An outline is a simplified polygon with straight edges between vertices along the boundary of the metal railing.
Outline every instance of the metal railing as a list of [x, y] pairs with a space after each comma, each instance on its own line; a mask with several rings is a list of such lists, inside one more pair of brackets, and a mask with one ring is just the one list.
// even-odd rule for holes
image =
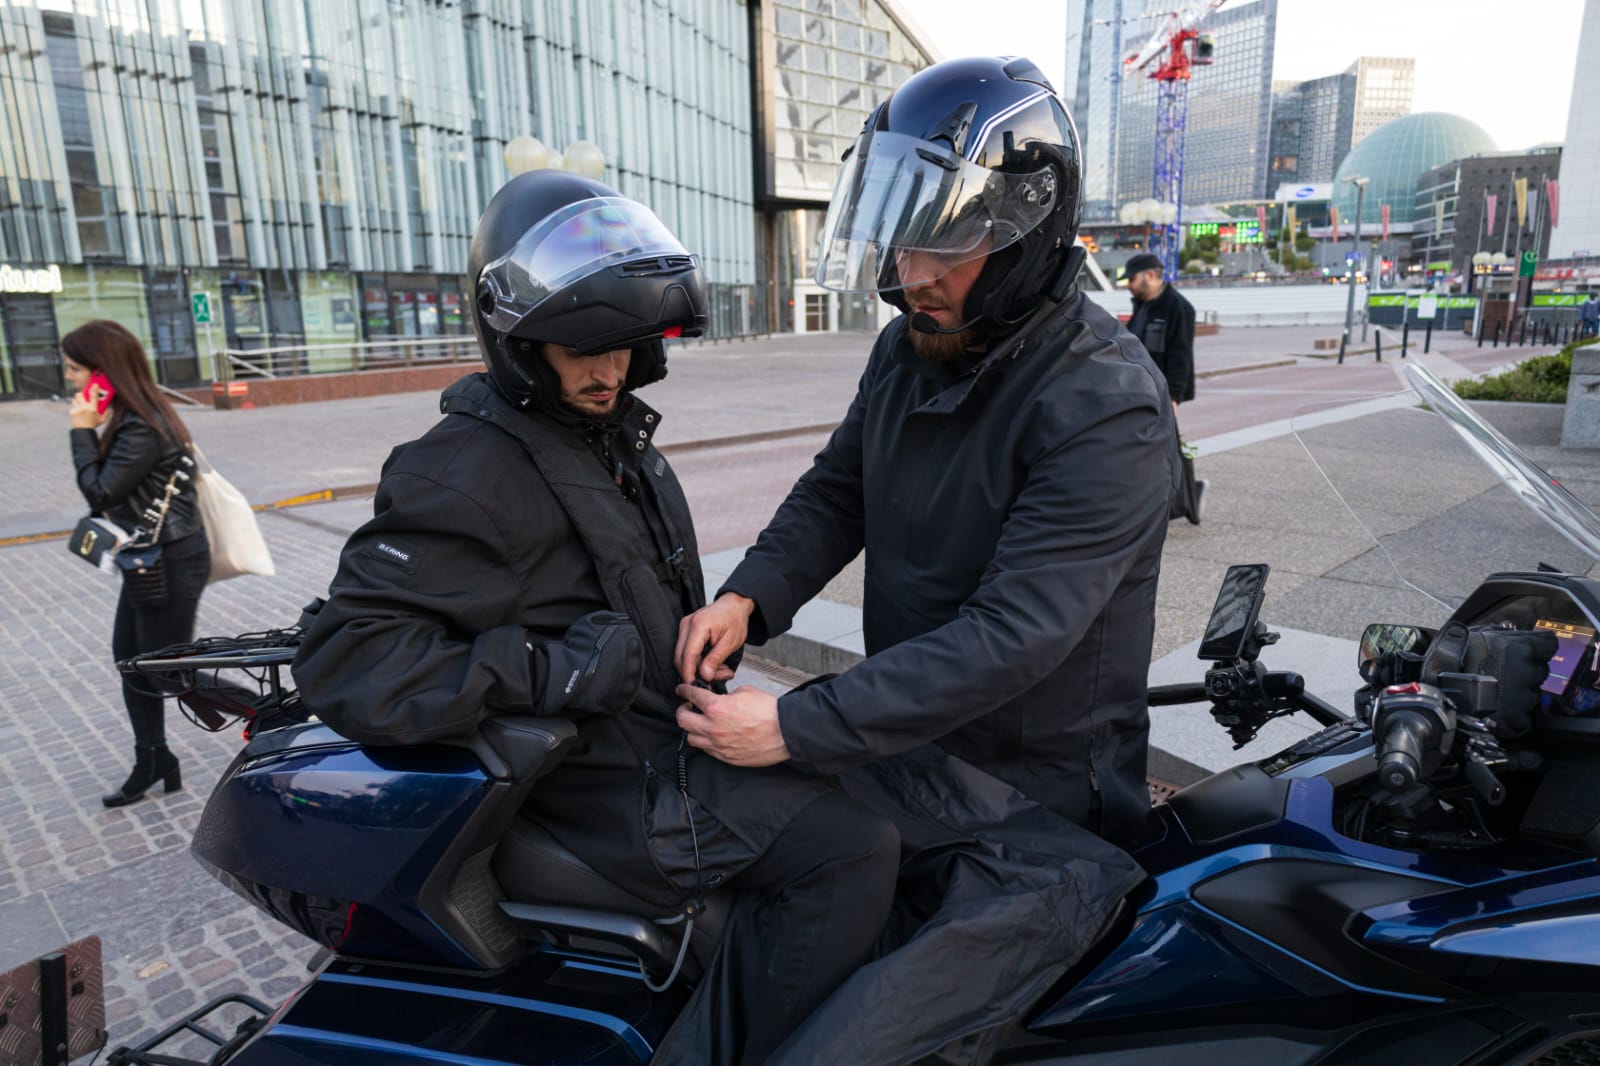
[[243, 378], [272, 379], [324, 373], [346, 373], [373, 370], [387, 370], [477, 362], [480, 357], [475, 337], [468, 335], [395, 338], [391, 340], [307, 345], [285, 345], [244, 350], [227, 348], [217, 349], [212, 353], [214, 380], [225, 381]]

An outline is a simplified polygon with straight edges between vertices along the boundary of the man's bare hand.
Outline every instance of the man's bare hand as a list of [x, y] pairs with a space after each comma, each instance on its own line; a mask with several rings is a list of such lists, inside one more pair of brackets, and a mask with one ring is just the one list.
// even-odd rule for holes
[[754, 601], [735, 593], [726, 592], [715, 601], [681, 620], [673, 661], [683, 682], [693, 681], [698, 677], [706, 682], [725, 681], [733, 677], [733, 671], [725, 665], [727, 659], [743, 646], [747, 639], [749, 620], [754, 610]]
[[685, 731], [689, 743], [722, 761], [736, 766], [759, 767], [772, 765], [788, 760], [789, 753], [780, 730], [776, 697], [760, 689], [744, 685], [726, 695], [718, 695], [697, 686], [685, 684], [677, 687], [677, 694], [688, 702], [677, 711], [677, 723]]

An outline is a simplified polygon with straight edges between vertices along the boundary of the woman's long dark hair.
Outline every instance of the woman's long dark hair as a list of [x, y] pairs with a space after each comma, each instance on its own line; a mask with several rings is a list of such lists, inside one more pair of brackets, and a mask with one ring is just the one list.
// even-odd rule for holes
[[104, 373], [115, 391], [111, 407], [112, 414], [99, 440], [103, 455], [124, 418], [131, 411], [173, 443], [189, 445], [193, 440], [170, 403], [160, 391], [151, 372], [148, 358], [140, 341], [122, 325], [109, 320], [91, 320], [70, 332], [60, 340], [60, 350], [79, 365]]

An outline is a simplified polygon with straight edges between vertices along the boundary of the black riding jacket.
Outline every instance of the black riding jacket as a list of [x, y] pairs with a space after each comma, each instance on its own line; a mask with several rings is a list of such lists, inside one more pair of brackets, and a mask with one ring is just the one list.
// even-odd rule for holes
[[865, 660], [833, 680], [779, 698], [781, 730], [793, 759], [832, 773], [931, 741], [1078, 822], [1122, 840], [1132, 835], [1147, 813], [1147, 675], [1153, 638], [1157, 574], [1179, 457], [1166, 385], [1143, 349], [1114, 318], [1075, 291], [982, 357], [938, 366], [914, 354], [903, 315], [880, 332], [852, 404], [828, 443], [724, 586], [757, 603], [750, 639], [757, 644], [788, 629], [797, 610], [865, 548]]
[[627, 713], [577, 718], [580, 743], [532, 792], [528, 813], [603, 876], [666, 911], [696, 897], [761, 853], [791, 816], [830, 785], [783, 766], [758, 770], [730, 767], [682, 743], [675, 721], [673, 653], [679, 619], [705, 602], [703, 580], [687, 503], [667, 462], [650, 443], [660, 416], [632, 395], [618, 423], [602, 427], [545, 411], [519, 411], [481, 373], [455, 383], [441, 397], [445, 417], [420, 439], [396, 448], [384, 466], [372, 519], [349, 538], [325, 604], [311, 621], [293, 665], [305, 705], [340, 733], [367, 744], [415, 744], [468, 734], [492, 713], [539, 714], [544, 679], [537, 677], [530, 645], [559, 639], [578, 618], [600, 609], [620, 610], [633, 620], [645, 645], [646, 692]]
[[[144, 513], [163, 498], [170, 477], [182, 466], [187, 455], [187, 446], [166, 437], [137, 415], [127, 411], [114, 432], [103, 456], [100, 449], [100, 439], [94, 429], [74, 428], [71, 432], [71, 445], [78, 486], [90, 508], [130, 533], [137, 528], [154, 529], [155, 521]], [[168, 543], [203, 530], [192, 478], [178, 480], [158, 539], [160, 543]]]
[[1127, 328], [1142, 344], [1166, 379], [1170, 397], [1180, 403], [1189, 402], [1195, 398], [1193, 341], [1195, 330], [1195, 313], [1193, 305], [1169, 282], [1159, 295], [1149, 302], [1133, 298], [1133, 310]]

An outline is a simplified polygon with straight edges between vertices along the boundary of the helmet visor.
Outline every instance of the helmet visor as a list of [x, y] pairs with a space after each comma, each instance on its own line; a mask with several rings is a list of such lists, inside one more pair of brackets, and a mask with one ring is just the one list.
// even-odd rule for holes
[[1048, 167], [1026, 174], [1001, 173], [976, 164], [939, 143], [887, 131], [868, 131], [859, 138], [841, 172], [823, 229], [815, 279], [824, 288], [848, 292], [882, 292], [930, 283], [964, 263], [1012, 245], [1041, 224], [1055, 208], [1058, 193], [1054, 171]]
[[689, 256], [687, 251], [651, 210], [635, 201], [619, 197], [595, 197], [564, 206], [533, 225], [508, 254], [485, 265], [478, 279], [479, 306], [489, 327], [500, 333], [509, 333], [551, 295], [572, 282], [607, 265], [649, 256]]

